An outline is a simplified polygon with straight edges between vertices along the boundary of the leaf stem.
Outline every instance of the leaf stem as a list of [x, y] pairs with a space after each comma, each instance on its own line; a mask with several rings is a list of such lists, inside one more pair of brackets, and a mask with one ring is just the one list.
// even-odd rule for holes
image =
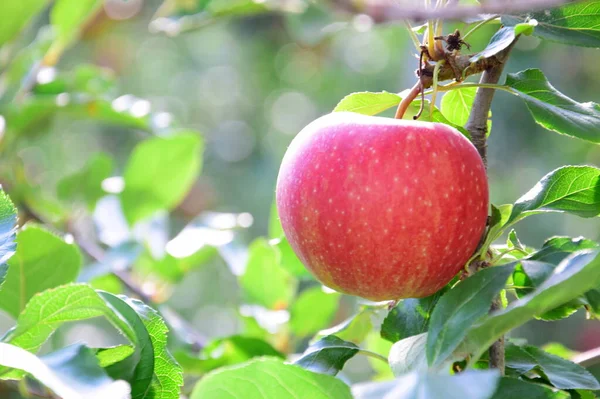
[[409, 22], [405, 20], [403, 21], [407, 30], [409, 34], [409, 36], [414, 45], [416, 50], [421, 53], [421, 43]]
[[384, 356], [378, 353], [363, 349], [359, 349], [358, 352], [359, 353], [372, 358], [377, 359], [386, 363], [387, 364], [389, 364], [388, 359]]

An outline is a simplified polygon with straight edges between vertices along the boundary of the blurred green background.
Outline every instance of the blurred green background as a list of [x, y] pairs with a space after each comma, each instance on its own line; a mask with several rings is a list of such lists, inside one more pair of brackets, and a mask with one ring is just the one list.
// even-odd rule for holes
[[[191, 218], [204, 210], [251, 213], [254, 223], [244, 236], [246, 243], [266, 233], [279, 163], [290, 141], [308, 122], [332, 110], [339, 100], [353, 91], [401, 91], [414, 85], [417, 58], [403, 25], [378, 24], [365, 15], [351, 17], [328, 10], [329, 3], [311, 7], [303, 14], [273, 14], [195, 22], [202, 25], [173, 36], [175, 26], [151, 22], [162, 2], [150, 0], [107, 0], [102, 13], [88, 26], [81, 41], [64, 55], [56, 69], [64, 72], [82, 63], [91, 63], [114, 71], [122, 97], [117, 100], [143, 115], [149, 108], [165, 120], [174, 119], [181, 125], [202, 132], [206, 143], [202, 176], [176, 212], [171, 228], [171, 237]], [[493, 128], [489, 143], [489, 171], [493, 204], [512, 203], [549, 171], [566, 164], [600, 164], [600, 148], [544, 130], [534, 122], [520, 99], [499, 91], [493, 105]], [[19, 152], [27, 162], [29, 176], [50, 195], [54, 195], [56, 183], [62, 177], [81, 168], [93, 154], [104, 151], [115, 157], [118, 175], [133, 147], [145, 133], [60, 114], [49, 122], [35, 128], [49, 134], [32, 136]], [[181, 284], [171, 288], [169, 303], [209, 338], [234, 334], [244, 328], [237, 313], [241, 303], [236, 279], [223, 262], [217, 259], [192, 272]], [[507, 67], [508, 73], [528, 68], [540, 68], [557, 89], [579, 101], [598, 101], [600, 51], [542, 42], [532, 36], [520, 39]], [[584, 311], [572, 318], [558, 323], [531, 322], [513, 334], [539, 344], [557, 340], [578, 351], [600, 346], [600, 322], [586, 321]], [[585, 236], [598, 241], [600, 230], [597, 220], [557, 214], [528, 218], [517, 226], [520, 240], [538, 248], [548, 236], [557, 235]], [[117, 338], [100, 332], [103, 325], [91, 324], [66, 327], [55, 339], [71, 341], [81, 339], [98, 344], [110, 343]], [[474, 51], [483, 48], [498, 25], [484, 28], [470, 40]], [[353, 360], [347, 375], [360, 380], [370, 371], [360, 360]], [[46, 16], [38, 21], [21, 40], [31, 40]], [[12, 323], [5, 318], [4, 327]]]

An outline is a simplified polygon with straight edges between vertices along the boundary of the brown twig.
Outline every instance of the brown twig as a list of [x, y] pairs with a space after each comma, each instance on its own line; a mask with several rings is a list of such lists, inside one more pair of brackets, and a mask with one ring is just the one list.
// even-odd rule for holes
[[[112, 270], [111, 273], [117, 277], [129, 291], [146, 303], [151, 305], [157, 309], [171, 328], [173, 332], [177, 334], [195, 350], [199, 352], [206, 344], [207, 339], [199, 333], [184, 319], [175, 311], [165, 304], [159, 304], [154, 301], [152, 297], [136, 284], [129, 273], [123, 270]], [[71, 228], [71, 232], [80, 248], [89, 256], [97, 262], [102, 262], [105, 256], [105, 250], [92, 241], [88, 240], [76, 231]]]
[[[152, 296], [148, 294], [132, 279], [130, 274], [124, 270], [111, 270], [111, 273], [119, 279], [127, 289], [130, 292], [159, 311], [167, 324], [171, 327], [171, 331], [176, 334], [185, 342], [191, 346], [194, 350], [199, 351], [206, 345], [207, 339], [193, 328], [184, 318], [175, 311], [166, 305], [157, 303], [153, 300]], [[106, 254], [104, 249], [93, 241], [89, 240], [74, 227], [72, 223], [67, 223], [67, 229], [69, 233], [73, 235], [75, 241], [82, 250], [92, 259], [97, 262], [102, 262]], [[26, 215], [26, 219], [35, 221], [52, 227], [52, 224], [47, 222], [44, 218], [24, 203], [20, 203], [19, 207]]]
[[369, 0], [364, 8], [364, 12], [378, 17], [378, 22], [385, 22], [399, 20], [414, 20], [418, 21], [442, 19], [447, 20], [463, 20], [476, 17], [482, 14], [508, 14], [513, 15], [557, 7], [566, 4], [575, 2], [578, 0], [512, 0], [496, 1], [483, 3], [477, 6], [471, 6], [454, 4], [438, 8], [426, 8], [422, 6], [412, 6], [420, 2], [399, 2], [396, 0]]

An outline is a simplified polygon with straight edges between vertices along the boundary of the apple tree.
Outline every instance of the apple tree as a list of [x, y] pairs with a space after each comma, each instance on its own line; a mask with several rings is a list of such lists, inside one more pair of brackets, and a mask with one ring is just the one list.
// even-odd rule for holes
[[[195, 184], [202, 170], [207, 139], [149, 101], [123, 92], [114, 73], [97, 65], [68, 62], [69, 53], [84, 35], [93, 33], [107, 15], [118, 21], [140, 11], [142, 0], [26, 0], [0, 2], [0, 181], [0, 308], [11, 324], [0, 340], [0, 397], [155, 399], [426, 399], [595, 398], [600, 384], [587, 368], [600, 362], [598, 349], [578, 354], [560, 346], [537, 348], [512, 333], [532, 319], [552, 323], [583, 311], [591, 322], [600, 317], [600, 243], [583, 237], [553, 236], [536, 248], [518, 239], [519, 222], [554, 212], [570, 214], [596, 224], [600, 211], [600, 168], [589, 164], [565, 165], [550, 171], [512, 203], [499, 205], [490, 194], [487, 164], [488, 139], [492, 129], [491, 107], [497, 90], [511, 94], [543, 129], [596, 145], [600, 144], [600, 105], [571, 98], [550, 83], [542, 69], [513, 67], [510, 55], [521, 39], [529, 36], [561, 45], [600, 48], [600, 1], [534, 0], [510, 1], [439, 0], [435, 1], [169, 0], [153, 6], [149, 35], [175, 36], [202, 29], [215, 21], [270, 18], [314, 45], [341, 26], [355, 23], [401, 25], [411, 46], [405, 67], [414, 70], [414, 85], [398, 92], [391, 82], [388, 91], [347, 93], [334, 108], [295, 134], [280, 166], [267, 232], [258, 237], [248, 231], [254, 221], [251, 214], [202, 210], [190, 216], [180, 210], [187, 197], [198, 195]], [[134, 143], [120, 168], [115, 161], [122, 149], [90, 156], [77, 172], [61, 175], [50, 195], [31, 178], [39, 153], [28, 154], [28, 145], [36, 141], [43, 155], [45, 127], [58, 118], [70, 118], [116, 129]], [[211, 262], [220, 262], [235, 286], [237, 333], [209, 339], [199, 331], [198, 322], [168, 302], [196, 270]], [[92, 321], [101, 322], [107, 338], [102, 344], [64, 342], [66, 327]], [[367, 360], [372, 372], [369, 380], [357, 381], [347, 374], [350, 363]], [[199, 323], [220, 323], [217, 316]]]

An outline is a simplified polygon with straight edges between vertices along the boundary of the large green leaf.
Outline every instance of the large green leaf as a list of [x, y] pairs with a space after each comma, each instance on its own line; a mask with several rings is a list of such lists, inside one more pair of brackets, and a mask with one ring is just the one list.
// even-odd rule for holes
[[52, 64], [56, 63], [55, 57], [67, 46], [78, 37], [79, 34], [89, 20], [99, 11], [103, 4], [103, 0], [56, 0], [50, 14], [50, 22], [56, 33], [56, 38], [50, 51], [52, 58], [46, 62]]
[[137, 145], [130, 157], [124, 172], [125, 187], [121, 195], [122, 206], [127, 221], [132, 225], [141, 220], [150, 216], [158, 210], [171, 209], [181, 201], [197, 178], [201, 167], [201, 153], [203, 145], [199, 136], [193, 132], [166, 137], [158, 137], [146, 140]]
[[342, 369], [346, 362], [359, 352], [358, 346], [353, 343], [343, 340], [335, 336], [327, 336], [309, 346], [299, 359], [295, 360], [295, 364], [300, 366], [308, 370], [324, 374], [335, 375]]
[[548, 353], [534, 346], [526, 346], [520, 347], [513, 344], [508, 344], [506, 348], [506, 367], [515, 371], [518, 375], [522, 375], [532, 371], [536, 372], [547, 379], [555, 387], [561, 389], [585, 389], [596, 390], [600, 389], [600, 384], [592, 374], [583, 367], [570, 361]]
[[[441, 101], [440, 111], [447, 119], [451, 123], [458, 126], [463, 126], [467, 123], [475, 97], [477, 92], [477, 88], [468, 87], [463, 89], [451, 90], [444, 94]], [[488, 120], [488, 126], [487, 135], [491, 134], [491, 112], [490, 110]]]
[[426, 346], [427, 340], [427, 333], [424, 333], [412, 336], [403, 339], [393, 344], [388, 357], [390, 366], [395, 376], [399, 376], [414, 371], [423, 371], [427, 370]]
[[83, 168], [76, 173], [64, 178], [58, 183], [57, 188], [58, 197], [63, 200], [82, 200], [91, 211], [99, 199], [106, 194], [102, 187], [102, 182], [111, 175], [113, 168], [113, 160], [107, 154], [97, 154], [89, 160]]
[[296, 255], [286, 237], [281, 237], [281, 238], [269, 240], [269, 244], [278, 250], [280, 258], [280, 263], [281, 267], [288, 271], [291, 275], [301, 280], [314, 280], [314, 276], [307, 269]]
[[67, 243], [61, 238], [39, 226], [33, 225], [26, 225], [17, 235], [17, 249], [15, 254], [8, 262], [9, 267], [5, 282], [0, 290], [0, 307], [16, 319], [28, 302], [35, 294], [57, 286], [75, 281], [79, 272], [82, 262], [81, 255], [76, 245]]
[[[149, 399], [178, 399], [181, 387], [183, 384], [183, 375], [182, 370], [175, 360], [167, 350], [167, 337], [168, 329], [164, 321], [156, 311], [139, 300], [130, 299], [125, 297], [120, 297], [140, 318], [149, 336], [153, 353], [152, 366], [153, 364], [153, 371], [150, 385], [142, 391], [136, 392], [133, 388], [132, 383], [132, 398]], [[137, 366], [136, 370], [149, 367], [151, 362], [145, 363], [140, 362]], [[112, 294], [103, 293], [103, 297], [106, 298]]]
[[529, 399], [558, 399], [554, 392], [548, 387], [541, 385], [524, 381], [519, 379], [507, 377], [504, 377], [500, 379], [495, 395], [490, 398], [493, 399], [514, 399], [518, 398]]
[[489, 370], [468, 370], [459, 374], [453, 375], [446, 375], [421, 372], [412, 372], [392, 381], [381, 383], [375, 383], [359, 384], [352, 387], [352, 392], [355, 399], [452, 399], [489, 399], [496, 389], [499, 378], [499, 373]]
[[557, 236], [548, 239], [543, 244], [540, 250], [530, 255], [527, 259], [542, 261], [548, 261], [553, 262], [558, 256], [562, 256], [559, 261], [567, 255], [574, 252], [587, 249], [594, 249], [600, 247], [600, 244], [594, 241], [580, 237], [575, 238], [562, 236]]
[[156, 367], [155, 358], [157, 354], [154, 349], [152, 338], [141, 316], [132, 306], [132, 300], [125, 297], [115, 295], [105, 292], [101, 292], [100, 296], [114, 313], [118, 317], [123, 321], [126, 328], [124, 332], [130, 341], [135, 344], [135, 354], [130, 358], [124, 360], [124, 364], [115, 364], [112, 369], [122, 370], [124, 366], [127, 371], [125, 377], [131, 383], [132, 398], [144, 398], [146, 393], [150, 391], [151, 382], [153, 380]]
[[513, 27], [501, 27], [494, 35], [485, 49], [471, 57], [470, 61], [475, 62], [483, 58], [488, 58], [492, 57], [505, 50], [514, 42], [516, 38], [515, 31]]
[[297, 366], [285, 364], [280, 359], [263, 358], [254, 360], [241, 365], [228, 367], [213, 372], [199, 381], [189, 399], [280, 399], [284, 398], [305, 399], [352, 399], [350, 389], [340, 380], [328, 375], [314, 373]]
[[478, 319], [488, 313], [492, 301], [504, 287], [514, 268], [514, 264], [483, 269], [462, 282], [442, 296], [433, 311], [431, 317], [427, 339], [427, 362], [432, 366], [438, 365], [447, 359], [458, 346], [466, 335], [470, 326], [476, 323]]
[[290, 327], [292, 332], [297, 336], [304, 337], [311, 335], [328, 326], [335, 314], [337, 310], [340, 297], [340, 294], [335, 292], [325, 292], [321, 286], [317, 286], [308, 289], [302, 292], [300, 296], [295, 300], [291, 308], [290, 317]]
[[99, 365], [92, 351], [80, 344], [67, 347], [46, 355], [40, 358], [33, 354], [17, 346], [0, 342], [0, 365], [11, 368], [21, 370], [28, 373], [60, 397], [66, 399], [103, 399], [109, 397], [115, 399], [130, 399], [130, 386], [124, 381], [113, 381]]
[[[515, 291], [518, 298], [521, 298], [532, 292], [551, 276], [556, 266], [553, 264], [543, 262], [527, 260], [521, 260], [518, 264], [512, 276], [514, 284], [518, 287], [527, 287], [525, 288], [516, 288]], [[578, 298], [557, 307], [535, 317], [540, 319], [549, 321], [553, 320], [557, 320], [568, 317], [578, 310], [584, 303]]]
[[414, 299], [406, 299], [401, 301], [388, 313], [381, 326], [381, 336], [391, 342], [396, 342], [405, 338], [423, 333], [428, 330], [431, 314], [435, 306], [443, 294], [443, 289], [426, 298]]
[[[166, 350], [166, 327], [156, 312], [139, 301], [117, 296], [104, 292], [100, 295], [88, 285], [78, 284], [71, 284], [47, 290], [33, 297], [18, 318], [16, 326], [3, 337], [2, 341], [18, 346], [30, 352], [37, 352], [58, 327], [67, 322], [79, 321], [101, 316], [105, 317], [126, 336], [129, 341], [135, 345], [135, 353], [122, 361], [109, 367], [108, 372], [112, 375], [112, 369], [120, 369], [119, 378], [126, 378], [131, 385], [133, 398], [145, 398], [177, 399], [182, 379], [181, 371]], [[5, 369], [0, 369], [0, 378], [17, 378], [18, 376]]]
[[249, 302], [261, 305], [269, 309], [284, 309], [288, 307], [295, 292], [295, 287], [296, 283], [286, 270], [280, 267], [278, 253], [275, 248], [271, 247], [266, 240], [259, 238], [250, 245], [248, 261], [243, 275], [239, 277], [240, 284]]
[[536, 122], [547, 129], [562, 134], [600, 144], [600, 106], [595, 102], [580, 103], [573, 100], [555, 89], [548, 81], [540, 69], [529, 69], [513, 74], [508, 74], [505, 84], [515, 90], [515, 94], [524, 100]]
[[512, 303], [505, 309], [494, 313], [474, 325], [467, 335], [466, 339], [467, 349], [474, 353], [476, 358], [500, 336], [537, 316], [566, 303], [580, 296], [587, 291], [600, 285], [600, 251], [587, 251], [573, 254], [561, 262], [554, 271], [552, 275], [532, 293]]
[[600, 169], [590, 166], [566, 166], [557, 169], [544, 176], [532, 189], [515, 202], [507, 225], [512, 224], [531, 214], [554, 211], [571, 213], [583, 217], [593, 217], [600, 214]]
[[537, 20], [537, 25], [534, 30], [533, 34], [543, 39], [571, 45], [600, 48], [600, 27], [597, 22], [600, 18], [600, 1], [596, 0], [589, 0], [581, 2], [574, 2], [563, 6], [541, 11], [534, 12], [526, 16], [502, 16], [502, 23], [506, 25], [514, 25], [525, 22], [528, 17]]
[[39, 13], [50, 0], [22, 0], [18, 1], [0, 1], [0, 13], [3, 21], [0, 25], [0, 47], [9, 40], [10, 40], [23, 29], [28, 22], [32, 20], [34, 16]]
[[16, 233], [17, 211], [7, 194], [2, 190], [0, 190], [0, 293], [8, 271], [8, 260], [14, 255], [16, 248]]
[[376, 115], [390, 108], [398, 105], [402, 99], [398, 94], [391, 93], [383, 91], [385, 92], [358, 92], [350, 94], [343, 98], [337, 105], [334, 110], [334, 112], [339, 112], [346, 111], [358, 113], [366, 115]]
[[371, 312], [368, 310], [363, 310], [339, 324], [328, 329], [319, 331], [315, 338], [318, 339], [331, 335], [335, 335], [339, 338], [353, 343], [359, 345], [366, 339], [368, 334], [373, 330], [373, 323], [371, 319]]

